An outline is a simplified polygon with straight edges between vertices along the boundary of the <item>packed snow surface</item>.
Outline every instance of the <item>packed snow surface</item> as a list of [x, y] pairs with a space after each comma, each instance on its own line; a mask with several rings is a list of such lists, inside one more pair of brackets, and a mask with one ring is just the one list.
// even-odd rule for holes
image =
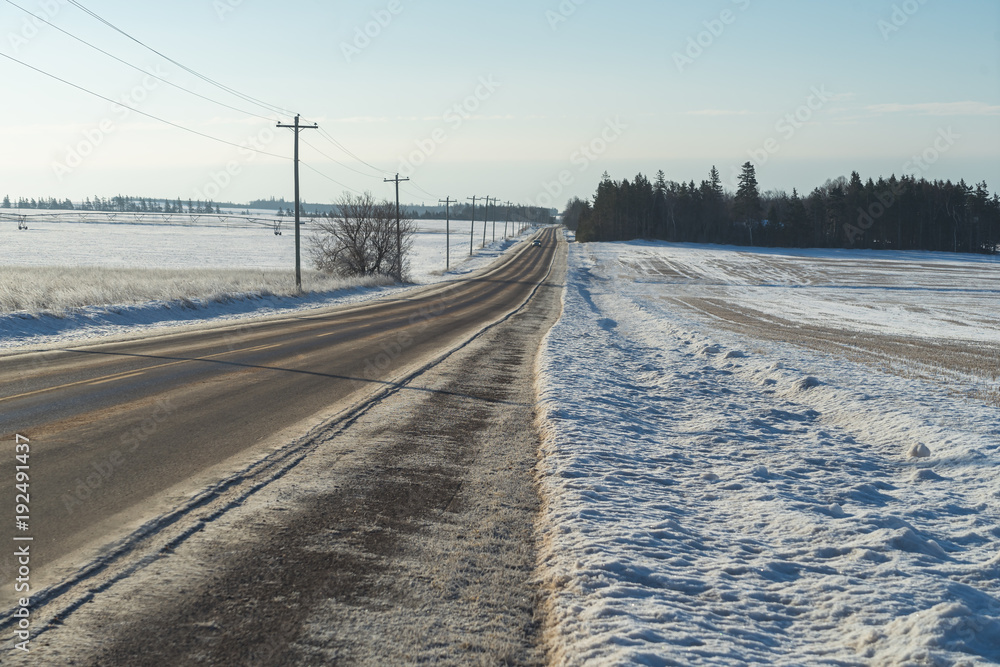
[[[7, 301], [5, 291], [35, 291], [34, 295], [57, 303], [93, 293], [121, 295], [117, 300], [40, 313], [33, 310], [5, 311], [0, 307], [0, 349], [67, 342], [78, 343], [144, 329], [279, 314], [374, 299], [401, 287], [381, 285], [376, 280], [350, 281], [325, 278], [309, 271], [310, 223], [306, 221], [302, 239], [303, 296], [294, 295], [294, 223], [285, 218], [280, 236], [270, 226], [213, 224], [131, 224], [126, 217], [119, 223], [32, 222], [26, 231], [17, 230], [17, 222], [0, 222], [0, 306]], [[530, 228], [520, 237], [514, 239], [515, 225], [509, 227], [511, 238], [503, 239], [504, 223], [496, 223], [496, 241], [491, 220], [483, 247], [483, 221], [477, 221], [471, 245], [469, 221], [420, 220], [410, 259], [410, 278], [414, 284], [426, 284], [452, 279], [485, 267], [535, 229]], [[52, 295], [51, 290], [73, 290], [72, 281], [77, 275], [87, 282], [87, 268], [110, 275], [108, 284], [76, 294]], [[169, 297], [146, 296], [160, 294], [166, 286], [177, 285]], [[8, 299], [16, 303], [24, 299], [15, 294]], [[450, 258], [450, 271], [446, 271], [446, 258]], [[447, 232], [450, 227], [450, 254]]]
[[[995, 664], [1000, 658], [1000, 426], [997, 407], [963, 384], [984, 379], [960, 373], [943, 382], [910, 369], [903, 351], [889, 364], [871, 364], [863, 343], [873, 349], [901, 338], [918, 368], [924, 345], [956, 354], [1000, 346], [996, 305], [1000, 264], [989, 258], [927, 254], [851, 252], [775, 252], [643, 243], [571, 245], [564, 315], [550, 333], [538, 362], [544, 441], [539, 477], [545, 503], [541, 576], [549, 594], [547, 633], [557, 664], [727, 665], [738, 664], [851, 664], [904, 665]], [[795, 330], [841, 333], [844, 346], [814, 345]]]

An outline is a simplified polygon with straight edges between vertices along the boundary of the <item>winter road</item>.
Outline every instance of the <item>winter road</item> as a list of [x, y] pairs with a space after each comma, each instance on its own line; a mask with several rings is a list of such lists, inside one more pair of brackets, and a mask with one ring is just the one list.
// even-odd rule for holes
[[[400, 298], [299, 317], [124, 342], [0, 358], [0, 441], [13, 441], [16, 433], [31, 439], [31, 495], [30, 514], [31, 558], [32, 588], [42, 603], [127, 567], [124, 558], [203, 507], [239, 504], [251, 493], [297, 464], [304, 450], [287, 447], [356, 406], [393, 391], [413, 375], [523, 304], [546, 280], [556, 252], [557, 233], [546, 230], [540, 248], [528, 244], [487, 271], [467, 279], [410, 291]], [[1, 600], [5, 609], [14, 603], [15, 560], [0, 556]], [[15, 497], [13, 473], [0, 480], [6, 497]], [[17, 535], [12, 515], [2, 534], [8, 542]], [[161, 548], [170, 549], [192, 532], [188, 530]]]

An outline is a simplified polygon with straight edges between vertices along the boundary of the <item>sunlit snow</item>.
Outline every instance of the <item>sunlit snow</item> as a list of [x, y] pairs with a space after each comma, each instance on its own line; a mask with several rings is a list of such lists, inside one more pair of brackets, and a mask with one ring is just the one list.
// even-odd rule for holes
[[564, 317], [549, 334], [539, 364], [545, 440], [539, 478], [545, 504], [541, 579], [551, 595], [548, 622], [558, 664], [977, 664], [1000, 660], [1000, 430], [996, 398], [997, 365], [983, 370], [966, 361], [1000, 349], [1000, 325], [996, 316], [998, 264], [993, 258], [905, 253], [749, 251], [745, 249], [627, 243], [572, 245]]

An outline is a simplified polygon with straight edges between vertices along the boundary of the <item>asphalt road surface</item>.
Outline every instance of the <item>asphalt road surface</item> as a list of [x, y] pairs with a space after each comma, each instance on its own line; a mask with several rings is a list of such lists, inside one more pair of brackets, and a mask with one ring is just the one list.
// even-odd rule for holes
[[[223, 476], [227, 472], [304, 433], [309, 427], [385, 388], [519, 306], [546, 277], [556, 249], [556, 231], [541, 232], [541, 247], [528, 244], [486, 272], [465, 280], [410, 291], [402, 297], [310, 315], [122, 342], [0, 358], [0, 440], [3, 444], [0, 486], [8, 502], [2, 537], [9, 546], [15, 537], [30, 537], [31, 591], [53, 585], [84, 561], [134, 531], [146, 521]], [[15, 459], [15, 435], [28, 439], [30, 499], [26, 531], [15, 523]], [[0, 601], [4, 610], [14, 607], [17, 563], [8, 547], [0, 561]]]

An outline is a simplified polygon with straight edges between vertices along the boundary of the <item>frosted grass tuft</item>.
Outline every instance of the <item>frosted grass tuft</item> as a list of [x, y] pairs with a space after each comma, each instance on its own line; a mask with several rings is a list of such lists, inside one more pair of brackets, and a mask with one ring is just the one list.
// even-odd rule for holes
[[[78, 308], [127, 306], [156, 302], [190, 308], [202, 303], [218, 303], [275, 296], [290, 297], [297, 294], [293, 276], [287, 271], [235, 269], [153, 269], [49, 266], [39, 267], [0, 267], [0, 315], [21, 314], [29, 315], [50, 314], [60, 315]], [[379, 277], [345, 279], [317, 272], [303, 272], [303, 291], [312, 294], [322, 294], [348, 289], [392, 284], [391, 279]]]

